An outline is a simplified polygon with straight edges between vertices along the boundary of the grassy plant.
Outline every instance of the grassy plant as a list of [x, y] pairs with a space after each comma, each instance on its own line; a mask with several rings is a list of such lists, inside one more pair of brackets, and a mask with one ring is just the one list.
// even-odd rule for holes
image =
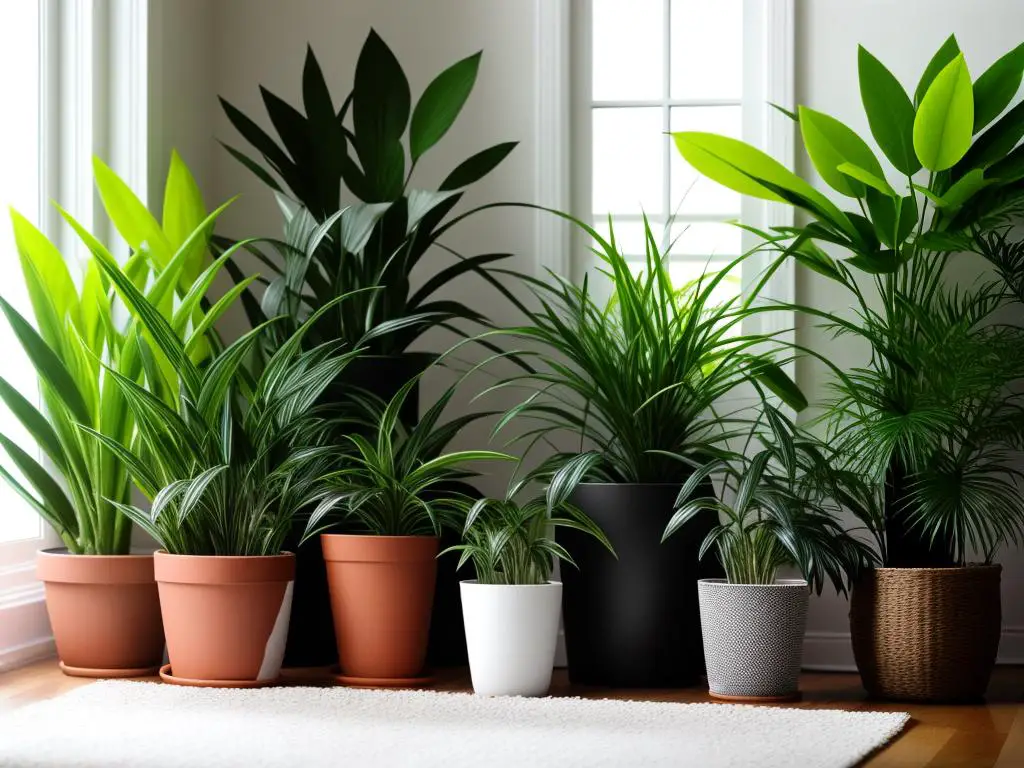
[[[701, 559], [714, 546], [731, 584], [773, 584], [781, 566], [795, 565], [810, 585], [820, 593], [826, 580], [842, 593], [862, 568], [875, 560], [871, 549], [843, 529], [837, 518], [841, 505], [821, 492], [820, 476], [830, 477], [828, 449], [806, 434], [801, 434], [790, 420], [773, 407], [765, 405], [763, 415], [769, 429], [765, 432], [759, 419], [743, 451], [712, 461], [697, 470], [684, 484], [677, 501], [677, 510], [667, 526], [663, 538], [667, 538], [705, 509], [717, 513], [723, 521], [708, 534], [700, 549]], [[725, 488], [720, 499], [700, 491], [712, 477]], [[760, 448], [749, 457], [756, 443]]]
[[[963, 564], [976, 554], [990, 561], [1001, 542], [1020, 540], [1024, 527], [1024, 505], [1019, 474], [1010, 457], [1024, 442], [1019, 382], [1024, 375], [1024, 327], [1006, 318], [1021, 307], [1024, 261], [1012, 226], [1024, 209], [1023, 110], [1009, 107], [1024, 74], [1024, 52], [1016, 47], [974, 81], [955, 39], [951, 36], [931, 59], [912, 97], [881, 62], [862, 47], [858, 54], [860, 89], [869, 129], [889, 164], [885, 168], [865, 141], [839, 120], [801, 105], [796, 118], [811, 161], [824, 182], [853, 202], [845, 211], [803, 179], [754, 148], [727, 137], [688, 132], [674, 135], [680, 152], [699, 171], [737, 191], [800, 208], [810, 223], [761, 233], [765, 241], [849, 292], [853, 317], [824, 308], [798, 306], [838, 337], [858, 338], [870, 345], [870, 360], [849, 372], [834, 367], [833, 394], [825, 408], [830, 442], [838, 448], [840, 471], [860, 474], [872, 491], [854, 508], [875, 535], [885, 564], [893, 566], [945, 566]], [[978, 278], [963, 280], [966, 265]]]
[[438, 423], [458, 384], [449, 388], [412, 428], [405, 427], [399, 417], [402, 407], [417, 381], [418, 376], [405, 384], [386, 405], [372, 396], [354, 394], [353, 398], [362, 412], [361, 420], [374, 426], [375, 441], [354, 431], [344, 437], [347, 444], [335, 449], [339, 467], [326, 478], [328, 490], [308, 520], [304, 540], [327, 530], [340, 519], [354, 523], [361, 532], [382, 536], [440, 535], [442, 528], [460, 529], [467, 505], [473, 501], [466, 493], [455, 489], [459, 482], [476, 474], [465, 467], [469, 461], [515, 460], [507, 454], [485, 450], [472, 450], [444, 453], [444, 448], [461, 429], [477, 419], [492, 414], [480, 413], [466, 414], [443, 424]]
[[459, 569], [472, 560], [477, 576], [477, 582], [484, 584], [535, 585], [548, 583], [555, 559], [575, 567], [571, 554], [553, 539], [554, 529], [558, 527], [574, 528], [597, 538], [612, 552], [612, 547], [601, 529], [579, 509], [567, 502], [549, 515], [545, 498], [540, 496], [521, 504], [514, 500], [531, 478], [527, 477], [512, 483], [504, 499], [485, 498], [463, 503], [465, 507], [465, 520], [462, 531], [463, 543], [450, 547], [441, 553], [460, 552]]
[[[83, 436], [78, 423], [117, 442], [129, 440], [135, 423], [113, 376], [139, 381], [146, 367], [159, 372], [163, 402], [178, 388], [178, 372], [152, 343], [139, 320], [127, 314], [100, 266], [104, 259], [114, 261], [105, 248], [68, 214], [63, 214], [95, 256], [85, 264], [82, 278], [77, 284], [66, 260], [49, 239], [19, 214], [12, 212], [15, 240], [35, 318], [34, 325], [1, 298], [0, 307], [39, 378], [42, 407], [37, 407], [0, 376], [0, 397], [27, 430], [62, 481], [61, 485], [38, 460], [3, 434], [0, 442], [23, 481], [1, 467], [0, 475], [56, 531], [70, 552], [80, 554], [125, 554], [130, 549], [131, 523], [116, 508], [130, 499], [131, 482], [124, 464], [114, 451]], [[95, 161], [96, 179], [104, 205], [123, 233], [145, 225], [146, 235], [128, 239], [134, 251], [123, 267], [125, 276], [141, 290], [196, 362], [210, 357], [212, 324], [229, 305], [231, 295], [204, 311], [199, 303], [225, 259], [206, 267], [204, 256], [214, 223], [224, 206], [207, 215], [187, 167], [173, 155], [165, 192], [167, 209], [161, 226], [121, 180], [99, 160]], [[180, 289], [185, 283], [196, 288], [188, 295]]]
[[301, 329], [273, 355], [255, 382], [243, 366], [264, 328], [254, 329], [224, 350], [209, 366], [200, 369], [189, 360], [186, 346], [174, 335], [173, 329], [112, 261], [103, 260], [100, 265], [182, 379], [174, 408], [153, 393], [155, 370], [146, 369], [148, 390], [127, 377], [112, 375], [137, 423], [137, 435], [130, 445], [87, 429], [97, 441], [120, 457], [152, 504], [149, 511], [123, 504], [117, 506], [172, 554], [236, 556], [271, 555], [280, 552], [298, 511], [318, 499], [322, 491], [321, 479], [331, 466], [332, 452], [321, 440], [327, 422], [314, 406], [323, 391], [361, 350], [340, 351], [338, 343], [301, 351]]
[[[756, 303], [757, 287], [746, 298], [734, 297], [717, 304], [714, 290], [751, 255], [739, 256], [724, 270], [685, 286], [672, 286], [667, 261], [649, 224], [645, 219], [646, 253], [643, 270], [637, 273], [616, 242], [613, 229], [608, 241], [584, 223], [573, 220], [595, 243], [601, 274], [609, 279], [614, 294], [606, 304], [595, 297], [586, 278], [580, 285], [552, 273], [547, 280], [527, 279], [540, 309], [520, 305], [530, 322], [507, 331], [511, 336], [539, 346], [537, 370], [512, 377], [493, 388], [522, 387], [532, 394], [505, 414], [496, 429], [522, 417], [534, 425], [522, 435], [529, 451], [538, 441], [551, 441], [559, 433], [575, 434], [580, 442], [577, 453], [559, 452], [544, 465], [553, 473], [548, 493], [552, 507], [564, 502], [578, 482], [587, 479], [616, 482], [683, 482], [692, 469], [666, 454], [681, 455], [697, 465], [718, 454], [740, 419], [715, 411], [724, 398], [751, 381], [758, 391], [772, 391], [798, 410], [807, 402], [780, 366], [768, 336], [743, 332], [742, 321], [761, 310]], [[769, 268], [759, 283], [766, 281], [774, 268]]]

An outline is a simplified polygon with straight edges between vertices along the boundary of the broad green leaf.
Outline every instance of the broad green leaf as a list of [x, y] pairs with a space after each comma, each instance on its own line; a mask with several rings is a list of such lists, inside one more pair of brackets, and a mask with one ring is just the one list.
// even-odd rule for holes
[[937, 204], [944, 209], [955, 209], [961, 206], [977, 193], [994, 182], [986, 178], [983, 170], [975, 169], [968, 172], [948, 189], [941, 197]]
[[[165, 186], [163, 205], [163, 229], [173, 251], [177, 251], [207, 216], [201, 193], [192, 174], [176, 150], [172, 150], [170, 165]], [[185, 291], [202, 269], [203, 261], [206, 251], [206, 242], [197, 242], [193, 247], [182, 271], [181, 282], [182, 287]]]
[[383, 216], [390, 207], [391, 203], [361, 203], [352, 205], [345, 209], [340, 218], [340, 243], [342, 248], [349, 253], [360, 253], [368, 241], [378, 220]]
[[1013, 151], [1024, 134], [1024, 101], [1016, 105], [980, 135], [975, 140], [964, 156], [952, 170], [953, 179], [972, 169], [984, 169], [1000, 161]]
[[964, 156], [970, 146], [973, 133], [974, 107], [970, 76], [962, 53], [952, 61], [937, 75], [921, 101], [914, 123], [914, 149], [923, 166], [931, 171], [941, 171], [951, 167]]
[[714, 134], [698, 132], [681, 132], [672, 134], [678, 149], [685, 159], [699, 172], [715, 181], [743, 194], [769, 200], [797, 204], [790, 196], [784, 198], [783, 193], [790, 193], [808, 202], [805, 206], [840, 227], [852, 237], [859, 236], [845, 215], [826, 197], [801, 178], [765, 153], [739, 140]]
[[147, 250], [158, 267], [163, 268], [171, 259], [175, 250], [165, 234], [161, 226], [125, 182], [98, 157], [93, 157], [93, 164], [95, 182], [107, 214], [118, 231], [131, 248], [135, 251]]
[[25, 218], [12, 209], [10, 212], [16, 246], [27, 288], [40, 332], [48, 344], [56, 345], [63, 334], [64, 323], [68, 320], [75, 324], [81, 323], [78, 293], [62, 255], [48, 238]]
[[861, 98], [872, 134], [882, 151], [897, 170], [906, 175], [912, 175], [922, 167], [913, 149], [914, 106], [900, 83], [883, 64], [860, 45], [858, 51], [858, 69]]
[[1024, 42], [999, 59], [977, 79], [973, 86], [974, 106], [975, 110], [973, 132], [977, 133], [999, 115], [1010, 103], [1019, 89], [1024, 73]]
[[757, 360], [750, 365], [750, 375], [777, 396], [788, 406], [799, 412], [807, 408], [808, 401], [798, 386], [782, 368], [773, 362], [763, 358]]
[[896, 271], [906, 259], [901, 258], [892, 250], [884, 250], [860, 254], [844, 260], [845, 264], [853, 266], [869, 274], [890, 274]]
[[442, 191], [459, 189], [474, 183], [492, 171], [516, 146], [518, 142], [505, 142], [483, 150], [471, 156], [457, 166], [445, 179], [438, 188]]
[[1005, 183], [1018, 180], [1024, 177], [1024, 144], [1015, 149], [998, 162], [989, 167], [986, 172], [986, 177]]
[[914, 105], [920, 106], [926, 93], [939, 73], [961, 53], [955, 35], [950, 35], [931, 59], [918, 83], [914, 96]]
[[449, 129], [462, 109], [474, 86], [482, 53], [478, 52], [457, 62], [437, 76], [426, 88], [415, 106], [411, 117], [409, 140], [411, 157], [414, 162], [435, 144]]
[[850, 177], [860, 182], [864, 185], [884, 194], [891, 197], [898, 197], [897, 193], [893, 189], [884, 178], [869, 172], [863, 168], [848, 162], [843, 162], [836, 168], [840, 173]]
[[805, 146], [813, 164], [826, 183], [844, 195], [857, 198], [864, 197], [864, 184], [854, 177], [839, 170], [839, 165], [850, 164], [864, 170], [873, 177], [884, 178], [884, 174], [878, 161], [866, 143], [851, 129], [840, 121], [825, 114], [800, 105], [799, 110], [799, 123]]
[[413, 230], [427, 214], [459, 192], [454, 190], [448, 191], [439, 191], [435, 192], [426, 190], [412, 189], [407, 194], [407, 234]]
[[880, 241], [890, 248], [894, 248], [901, 244], [911, 233], [918, 217], [917, 207], [913, 196], [899, 197], [892, 197], [872, 189], [868, 191], [866, 200], [871, 219]]
[[371, 29], [358, 58], [354, 77], [352, 115], [357, 151], [372, 202], [382, 202], [396, 200], [401, 194], [404, 183], [404, 150], [400, 141], [409, 120], [411, 98], [408, 81], [397, 59], [375, 30]]
[[314, 153], [321, 171], [315, 175], [318, 214], [322, 217], [340, 207], [340, 181], [347, 154], [347, 146], [342, 119], [337, 116], [325, 79], [311, 46], [307, 46], [307, 50], [302, 77], [303, 103], [307, 118], [309, 131]]

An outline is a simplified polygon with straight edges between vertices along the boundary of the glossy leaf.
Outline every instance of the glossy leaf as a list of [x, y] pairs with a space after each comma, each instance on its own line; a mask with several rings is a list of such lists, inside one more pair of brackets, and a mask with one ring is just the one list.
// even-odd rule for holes
[[414, 162], [439, 141], [452, 125], [466, 102], [474, 86], [482, 53], [478, 52], [452, 65], [436, 77], [426, 88], [417, 103], [411, 117], [409, 140], [411, 157]]
[[961, 52], [955, 35], [950, 35], [943, 43], [929, 62], [915, 90], [914, 97], [914, 106], [920, 106], [926, 93], [940, 72], [948, 66]]
[[176, 250], [172, 245], [161, 226], [126, 183], [103, 162], [97, 157], [93, 157], [93, 167], [96, 185], [105, 208], [113, 224], [124, 239], [134, 251], [147, 250], [158, 267], [163, 268], [170, 260]]
[[883, 64], [861, 45], [858, 49], [858, 69], [861, 98], [872, 134], [882, 151], [897, 170], [906, 175], [913, 175], [921, 166], [913, 147], [913, 134], [915, 114], [914, 105], [900, 83]]
[[518, 142], [505, 142], [481, 151], [468, 158], [457, 166], [445, 179], [439, 186], [439, 190], [443, 191], [460, 189], [476, 182], [488, 174], [507, 157], [510, 152], [517, 146]]
[[978, 133], [1001, 113], [1013, 99], [1019, 89], [1024, 73], [1024, 42], [1000, 58], [975, 81], [973, 88], [975, 110], [974, 125], [974, 133]]
[[964, 156], [970, 146], [973, 133], [974, 107], [970, 76], [963, 55], [959, 55], [937, 74], [920, 103], [914, 125], [914, 148], [923, 166], [931, 171], [941, 171], [951, 167]]
[[868, 187], [891, 197], [897, 197], [896, 193], [888, 183], [885, 178], [869, 172], [863, 168], [848, 162], [843, 162], [836, 168], [839, 172], [859, 182]]
[[799, 110], [799, 123], [805, 146], [814, 166], [829, 185], [844, 195], [860, 198], [864, 196], [864, 184], [855, 178], [840, 171], [839, 166], [846, 163], [863, 169], [876, 178], [885, 178], [879, 163], [866, 143], [853, 131], [840, 121], [825, 114], [800, 105]]

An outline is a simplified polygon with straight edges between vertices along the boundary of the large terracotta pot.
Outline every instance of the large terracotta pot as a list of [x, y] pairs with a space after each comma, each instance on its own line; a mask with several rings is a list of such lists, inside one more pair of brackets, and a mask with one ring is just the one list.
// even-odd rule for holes
[[850, 608], [851, 634], [855, 658], [865, 689], [874, 697], [899, 700], [938, 701], [978, 700], [984, 695], [995, 663], [1001, 631], [1000, 565], [972, 565], [965, 567], [939, 568], [877, 568], [866, 571], [853, 587]]
[[195, 684], [203, 682], [231, 682], [264, 683], [278, 678], [285, 649], [295, 570], [295, 555], [288, 553], [272, 556], [246, 556], [235, 557], [172, 555], [162, 551], [155, 554], [155, 576], [158, 583], [170, 664], [169, 681]]
[[45, 584], [46, 604], [62, 669], [68, 675], [88, 677], [129, 677], [155, 674], [163, 658], [164, 638], [157, 588], [154, 578], [154, 559], [152, 554], [107, 556], [70, 554], [63, 548], [40, 550], [37, 556], [37, 576]]
[[379, 681], [410, 681], [422, 674], [426, 655], [436, 578], [439, 541], [436, 537], [323, 534], [321, 539], [327, 570], [333, 618], [338, 645], [340, 671], [344, 682]]

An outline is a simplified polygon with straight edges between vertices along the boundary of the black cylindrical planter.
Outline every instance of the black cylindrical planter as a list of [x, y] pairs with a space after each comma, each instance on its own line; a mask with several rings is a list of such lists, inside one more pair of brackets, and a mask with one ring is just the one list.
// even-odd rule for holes
[[713, 511], [695, 518], [664, 543], [660, 542], [681, 486], [676, 484], [620, 484], [582, 483], [570, 499], [603, 529], [616, 551], [617, 559], [592, 537], [570, 528], [557, 528], [557, 540], [570, 552], [578, 567], [562, 566], [563, 616], [570, 682], [574, 684], [639, 688], [678, 687], [696, 684], [705, 670], [697, 588], [698, 579], [724, 576], [720, 564], [711, 556], [699, 563], [698, 555], [701, 542], [718, 521]]
[[[317, 537], [298, 547], [304, 526], [301, 518], [285, 546], [296, 553], [296, 572], [288, 637], [284, 662], [285, 667], [307, 667], [331, 665], [337, 662], [337, 651], [322, 549]], [[425, 370], [435, 358], [431, 354], [407, 353], [391, 357], [377, 356], [359, 357], [352, 361], [339, 378], [324, 392], [320, 405], [343, 403], [346, 389], [353, 387], [364, 389], [388, 402], [409, 379]], [[418, 419], [419, 390], [417, 385], [409, 394], [400, 413], [403, 423], [412, 426]], [[343, 524], [334, 532], [343, 532]], [[457, 600], [458, 586], [454, 585]]]

